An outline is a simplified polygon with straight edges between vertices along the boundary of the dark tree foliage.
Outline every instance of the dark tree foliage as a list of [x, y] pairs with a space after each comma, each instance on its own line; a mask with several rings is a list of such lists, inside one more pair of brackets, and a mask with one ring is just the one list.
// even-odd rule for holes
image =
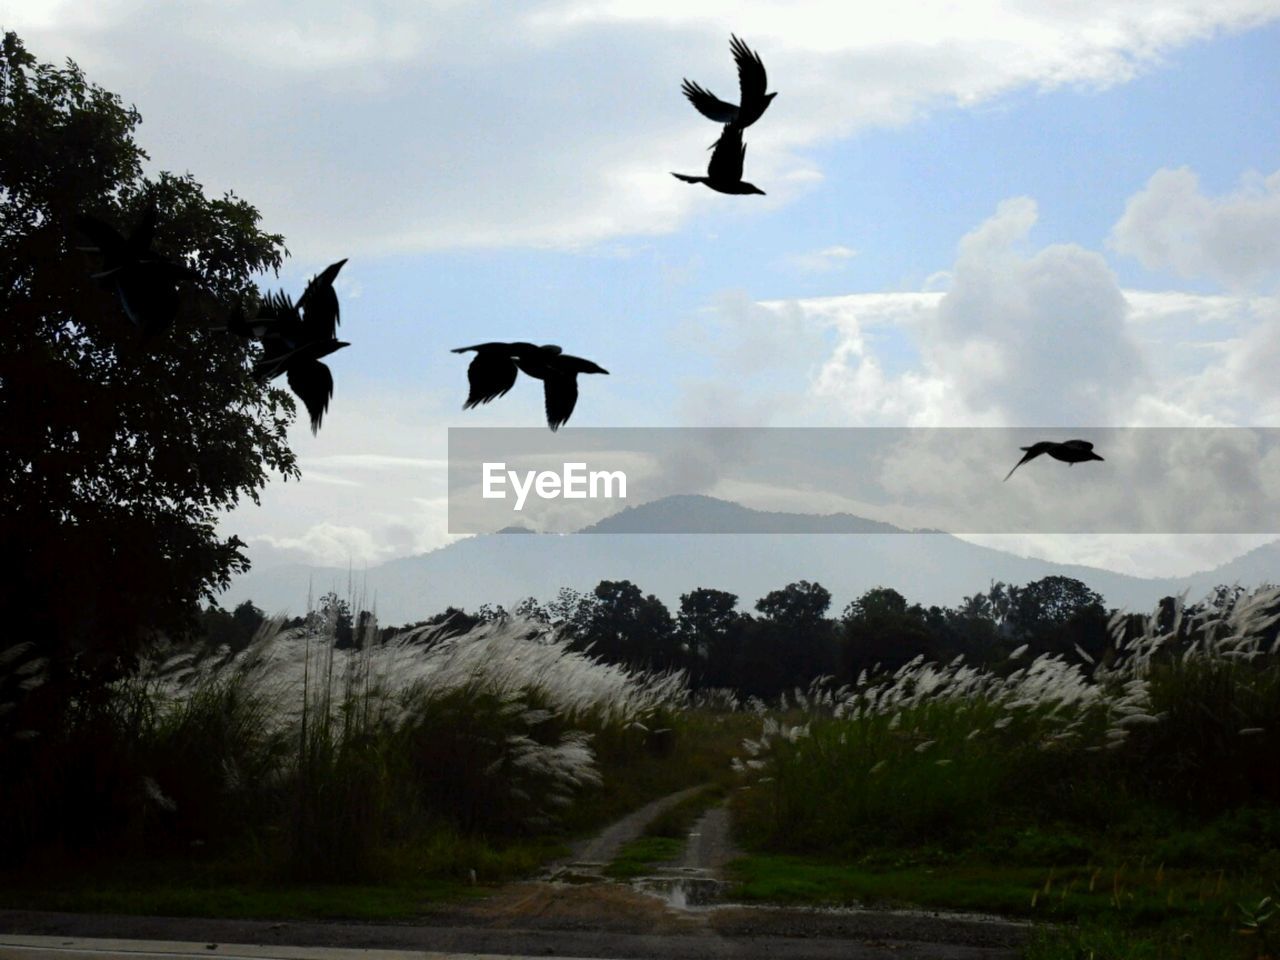
[[778, 692], [806, 686], [817, 676], [833, 674], [836, 661], [836, 641], [832, 623], [825, 616], [831, 601], [831, 593], [820, 585], [802, 580], [770, 593], [756, 602], [756, 610], [764, 616], [748, 625], [742, 648], [740, 674], [744, 690], [759, 696], [767, 696], [772, 685]]
[[0, 582], [0, 614], [11, 635], [36, 642], [51, 659], [53, 675], [104, 678], [126, 667], [139, 641], [157, 633], [182, 636], [194, 625], [199, 597], [209, 596], [247, 566], [238, 538], [221, 538], [214, 529], [218, 514], [247, 495], [256, 502], [270, 470], [296, 477], [295, 459], [285, 442], [294, 404], [285, 392], [258, 385], [249, 374], [250, 345], [240, 338], [207, 330], [189, 318], [162, 335], [146, 338], [128, 321], [115, 297], [89, 276], [99, 265], [71, 224], [75, 213], [86, 212], [130, 231], [150, 198], [159, 210], [154, 248], [163, 256], [201, 271], [221, 312], [256, 299], [251, 276], [280, 267], [283, 238], [260, 231], [256, 208], [231, 194], [211, 201], [190, 175], [143, 178], [144, 153], [132, 137], [141, 117], [117, 96], [87, 82], [78, 67], [38, 64], [14, 34], [7, 33], [0, 61], [0, 373], [0, 546], [11, 570]]
[[732, 670], [741, 643], [744, 618], [736, 609], [738, 598], [735, 594], [708, 588], [699, 588], [681, 596], [677, 620], [677, 635], [681, 652], [690, 668], [692, 681], [699, 686], [731, 686], [734, 681]]
[[198, 623], [199, 638], [206, 648], [214, 650], [224, 646], [234, 653], [241, 651], [249, 645], [266, 618], [264, 612], [247, 599], [230, 612], [213, 605], [201, 611]]
[[645, 596], [635, 584], [625, 581], [602, 581], [597, 586], [592, 600], [580, 605], [570, 625], [576, 648], [587, 649], [603, 660], [641, 669], [660, 670], [680, 666], [675, 637], [675, 627], [669, 612], [661, 600], [652, 595]]
[[935, 634], [930, 630], [924, 609], [919, 604], [909, 604], [905, 597], [892, 588], [878, 587], [868, 591], [847, 606], [842, 615], [838, 675], [845, 680], [854, 679], [863, 670], [873, 670], [878, 664], [882, 669], [893, 670], [922, 653], [928, 656], [933, 653]]

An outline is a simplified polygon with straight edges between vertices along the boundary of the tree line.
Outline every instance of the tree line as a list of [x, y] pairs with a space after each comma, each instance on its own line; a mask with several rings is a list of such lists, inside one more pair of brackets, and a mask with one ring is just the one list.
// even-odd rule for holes
[[[349, 647], [364, 642], [381, 642], [410, 628], [436, 626], [440, 637], [513, 616], [558, 627], [571, 637], [571, 644], [604, 661], [644, 670], [685, 670], [693, 688], [721, 687], [767, 700], [826, 675], [841, 683], [854, 681], [863, 671], [894, 670], [917, 656], [943, 663], [963, 654], [965, 661], [998, 669], [1023, 645], [1031, 657], [1046, 653], [1104, 662], [1114, 654], [1111, 620], [1117, 611], [1106, 607], [1101, 595], [1071, 577], [1050, 576], [1019, 586], [999, 582], [951, 607], [913, 603], [891, 587], [875, 587], [847, 605], [838, 616], [831, 615], [831, 593], [820, 584], [801, 580], [758, 598], [751, 611], [741, 610], [737, 594], [702, 586], [682, 595], [675, 611], [628, 580], [603, 580], [589, 593], [565, 588], [547, 603], [530, 597], [509, 609], [487, 603], [472, 613], [452, 606], [428, 619], [398, 627], [378, 627], [372, 611], [355, 610], [334, 592], [323, 597], [310, 617], [331, 620], [337, 646]], [[239, 649], [247, 645], [265, 616], [248, 600], [230, 612], [210, 607], [201, 615], [205, 643]], [[1207, 600], [1185, 607], [1182, 618], [1189, 624], [1199, 613], [1227, 613], [1244, 588], [1219, 586]], [[1161, 601], [1157, 613], [1160, 629], [1171, 629], [1177, 602], [1170, 596]], [[1142, 631], [1143, 615], [1128, 614], [1120, 636], [1136, 636]], [[289, 625], [302, 626], [307, 618], [294, 618]]]

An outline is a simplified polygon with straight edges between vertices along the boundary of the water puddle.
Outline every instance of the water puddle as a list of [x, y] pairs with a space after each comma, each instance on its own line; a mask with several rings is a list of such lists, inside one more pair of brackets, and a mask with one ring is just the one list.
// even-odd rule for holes
[[682, 910], [700, 907], [719, 906], [721, 898], [730, 886], [728, 882], [707, 876], [681, 876], [662, 875], [636, 878], [629, 884], [638, 891], [661, 899], [670, 907]]

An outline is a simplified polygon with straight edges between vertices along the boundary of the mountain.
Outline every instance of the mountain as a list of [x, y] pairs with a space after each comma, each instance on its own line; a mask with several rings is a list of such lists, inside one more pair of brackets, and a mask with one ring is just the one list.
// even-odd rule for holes
[[563, 586], [589, 592], [600, 580], [630, 580], [676, 609], [680, 595], [701, 586], [737, 593], [741, 608], [750, 610], [759, 597], [800, 579], [819, 582], [833, 594], [833, 613], [874, 586], [892, 586], [914, 603], [956, 605], [964, 596], [987, 590], [993, 579], [1018, 585], [1054, 574], [1079, 579], [1103, 595], [1108, 605], [1148, 612], [1160, 598], [1189, 588], [1193, 600], [1220, 583], [1256, 584], [1280, 580], [1280, 541], [1268, 544], [1215, 569], [1182, 578], [1143, 579], [1083, 565], [1057, 564], [972, 544], [945, 533], [914, 533], [847, 514], [817, 515], [759, 511], [706, 496], [674, 496], [626, 509], [572, 535], [532, 534], [525, 530], [475, 536], [421, 555], [396, 559], [361, 571], [294, 564], [253, 570], [235, 580], [218, 601], [226, 608], [249, 598], [268, 612], [305, 610], [309, 596], [315, 599], [332, 589], [375, 608], [382, 624], [400, 624], [419, 620], [450, 605], [474, 610], [484, 603], [512, 605], [528, 595], [547, 601]]

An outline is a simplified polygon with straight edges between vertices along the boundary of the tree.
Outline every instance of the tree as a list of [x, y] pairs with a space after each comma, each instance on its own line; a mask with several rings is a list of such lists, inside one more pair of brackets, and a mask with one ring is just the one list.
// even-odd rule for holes
[[11, 634], [36, 642], [52, 660], [55, 674], [102, 680], [125, 668], [141, 640], [157, 633], [184, 635], [196, 621], [198, 598], [210, 596], [248, 565], [238, 538], [217, 536], [218, 514], [247, 495], [256, 502], [270, 471], [297, 477], [296, 461], [284, 438], [295, 407], [286, 392], [258, 384], [249, 373], [250, 343], [189, 321], [147, 339], [128, 321], [113, 295], [89, 276], [97, 261], [74, 247], [83, 243], [72, 223], [79, 212], [131, 229], [149, 200], [159, 211], [154, 247], [161, 255], [200, 271], [215, 302], [226, 313], [257, 298], [251, 276], [279, 268], [284, 252], [282, 237], [260, 231], [256, 209], [232, 194], [211, 201], [191, 175], [143, 178], [141, 164], [146, 155], [132, 137], [141, 117], [117, 96], [89, 83], [72, 62], [63, 69], [37, 63], [14, 33], [7, 33], [0, 55], [0, 330], [0, 545], [12, 571], [0, 580], [0, 614]]
[[755, 621], [747, 633], [742, 660], [744, 673], [751, 692], [761, 695], [770, 686], [774, 686], [773, 693], [809, 685], [817, 676], [833, 673], [835, 666], [835, 638], [831, 622], [824, 617], [831, 601], [831, 593], [819, 584], [801, 580], [769, 593], [756, 602], [755, 609], [763, 615], [763, 619]]
[[579, 608], [579, 613], [571, 627], [574, 638], [573, 645], [579, 649], [590, 648], [592, 654], [606, 661], [643, 669], [661, 670], [678, 665], [674, 623], [665, 605], [654, 595], [645, 596], [635, 584], [625, 581], [601, 581], [594, 590], [594, 601]]
[[920, 654], [932, 655], [934, 639], [927, 622], [926, 613], [919, 604], [909, 605], [905, 597], [891, 588], [875, 587], [847, 606], [842, 617], [839, 660], [839, 674], [842, 679], [853, 680], [863, 669], [871, 669], [877, 664], [886, 669], [895, 669]]
[[711, 686], [725, 686], [731, 683], [731, 669], [741, 635], [742, 616], [736, 609], [738, 597], [730, 592], [707, 588], [699, 588], [681, 596], [677, 622], [677, 633], [683, 654], [691, 664], [694, 679]]
[[771, 620], [797, 625], [814, 624], [822, 620], [831, 602], [831, 593], [818, 584], [802, 580], [791, 584], [781, 590], [772, 591], [756, 602], [755, 609]]
[[356, 646], [353, 614], [349, 603], [334, 591], [331, 591], [320, 598], [315, 618], [319, 624], [323, 624], [323, 633], [334, 637], [334, 646], [339, 649], [349, 649]]

